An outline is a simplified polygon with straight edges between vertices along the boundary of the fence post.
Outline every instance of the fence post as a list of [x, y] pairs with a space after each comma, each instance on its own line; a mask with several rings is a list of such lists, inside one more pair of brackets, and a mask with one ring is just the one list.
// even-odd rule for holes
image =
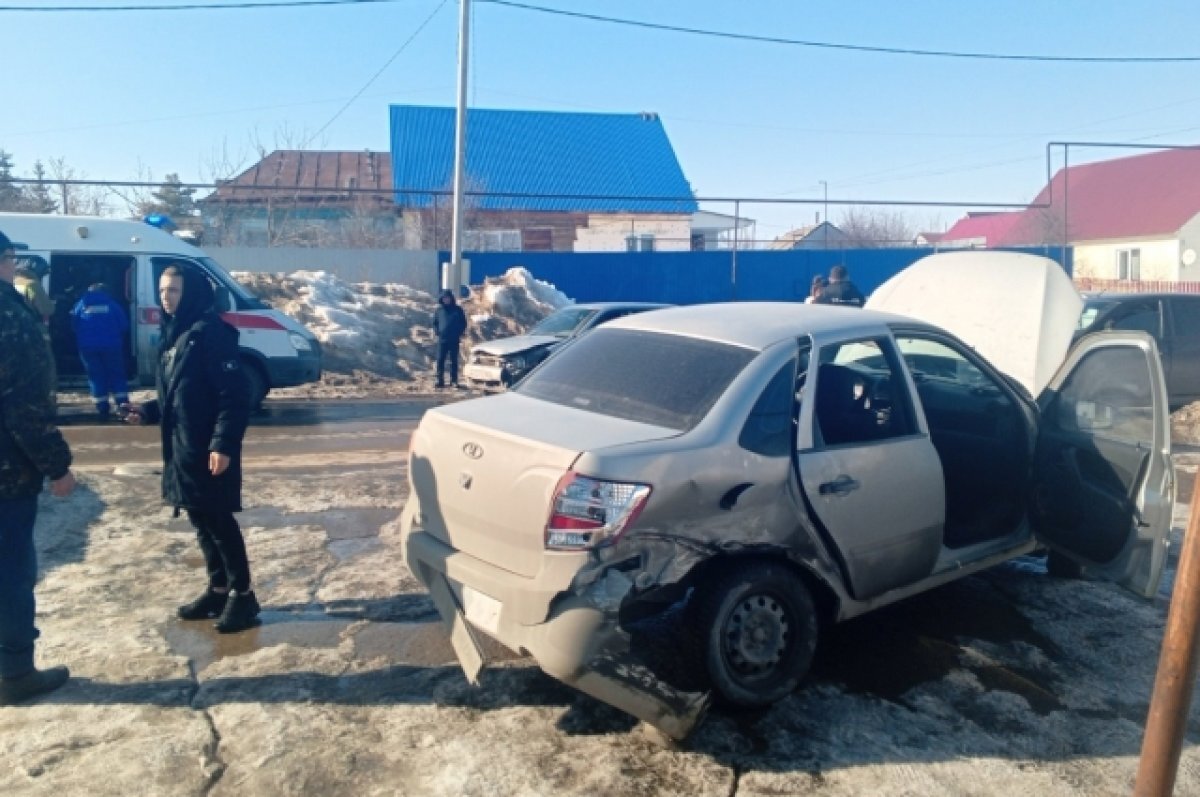
[[739, 243], [739, 232], [740, 200], [735, 200], [734, 205], [734, 232], [731, 253], [731, 299], [737, 301], [737, 255]]

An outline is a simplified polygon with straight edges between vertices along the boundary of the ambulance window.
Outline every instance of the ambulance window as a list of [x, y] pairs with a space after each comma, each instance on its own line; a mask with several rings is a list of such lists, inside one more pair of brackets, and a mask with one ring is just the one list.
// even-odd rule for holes
[[158, 286], [163, 272], [171, 265], [180, 264], [195, 269], [206, 276], [215, 292], [222, 287], [221, 283], [217, 282], [208, 271], [190, 259], [177, 257], [155, 257], [151, 259], [154, 289], [157, 296]]

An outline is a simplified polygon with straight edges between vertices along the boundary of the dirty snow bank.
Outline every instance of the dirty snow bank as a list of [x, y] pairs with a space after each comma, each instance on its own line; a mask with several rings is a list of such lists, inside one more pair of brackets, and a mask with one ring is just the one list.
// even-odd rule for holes
[[[307, 326], [322, 343], [324, 371], [321, 384], [274, 391], [272, 395], [347, 395], [407, 393], [427, 390], [432, 382], [437, 342], [430, 325], [437, 306], [436, 297], [405, 285], [390, 283], [347, 283], [329, 273], [301, 271], [288, 274], [234, 273], [234, 277], [257, 296]], [[471, 298], [460, 301], [469, 320], [461, 355], [463, 363], [470, 346], [481, 341], [519, 334], [558, 308], [573, 302], [551, 284], [537, 280], [524, 267], [516, 267], [473, 288]]]

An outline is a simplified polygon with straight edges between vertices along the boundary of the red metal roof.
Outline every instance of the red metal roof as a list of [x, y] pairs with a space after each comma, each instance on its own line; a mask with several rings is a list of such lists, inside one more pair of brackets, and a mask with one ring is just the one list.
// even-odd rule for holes
[[[972, 243], [989, 247], [1031, 245], [1054, 243], [1173, 236], [1200, 211], [1200, 148], [1167, 150], [1069, 167], [1059, 171], [1025, 211], [969, 214], [950, 228], [942, 238], [941, 244]], [[1069, 223], [1064, 230], [1063, 218], [1069, 215]]]
[[974, 212], [961, 219], [942, 235], [939, 241], [940, 245], [969, 244], [990, 247], [1005, 245], [1009, 243], [1013, 230], [1017, 226], [1024, 211], [1010, 212]]
[[276, 150], [232, 179], [221, 182], [217, 190], [204, 200], [234, 202], [244, 201], [261, 202], [269, 196], [294, 200], [327, 201], [333, 199], [348, 201], [363, 199], [386, 204], [392, 204], [392, 169], [390, 153], [366, 151], [332, 151]]
[[1034, 205], [1050, 203], [1051, 207], [1040, 212], [1061, 219], [1064, 207], [1069, 218], [1068, 237], [1071, 242], [1173, 235], [1200, 211], [1200, 148], [1166, 150], [1076, 166], [1060, 170], [1034, 201]]

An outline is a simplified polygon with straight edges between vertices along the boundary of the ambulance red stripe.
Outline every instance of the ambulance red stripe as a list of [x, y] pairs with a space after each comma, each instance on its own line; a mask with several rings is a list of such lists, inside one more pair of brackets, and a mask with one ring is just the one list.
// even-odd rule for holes
[[[285, 326], [268, 316], [246, 313], [231, 312], [222, 314], [222, 318], [236, 328], [249, 329], [286, 330]], [[160, 309], [156, 307], [145, 307], [140, 310], [139, 324], [155, 325], [160, 322]]]

